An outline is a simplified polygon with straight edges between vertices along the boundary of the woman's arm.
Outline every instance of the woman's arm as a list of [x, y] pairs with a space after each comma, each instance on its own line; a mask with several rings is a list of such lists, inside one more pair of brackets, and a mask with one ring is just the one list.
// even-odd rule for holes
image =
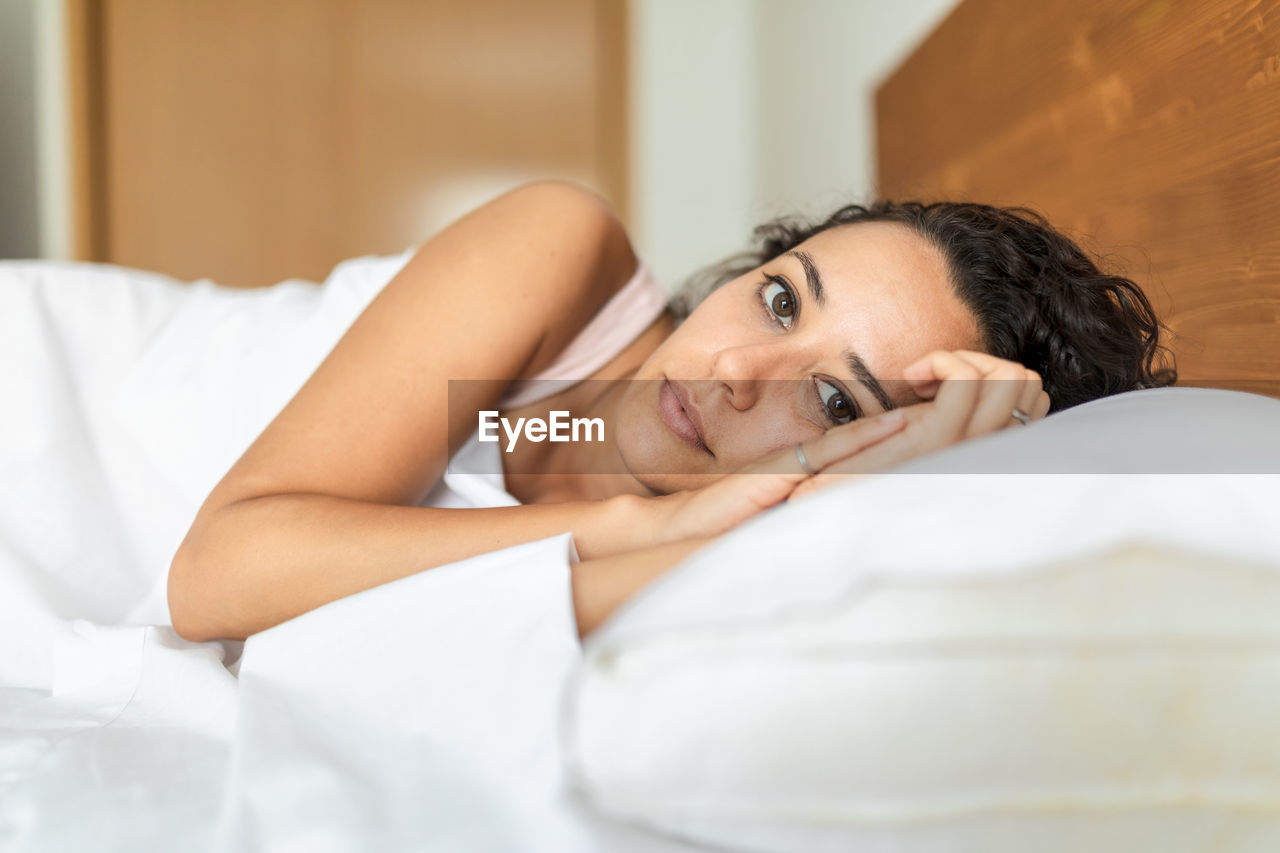
[[169, 604], [175, 630], [186, 639], [244, 638], [334, 600], [441, 564], [570, 531], [581, 556], [592, 561], [647, 547], [645, 501], [637, 498], [527, 506], [455, 509], [387, 505], [321, 494], [275, 494], [241, 500], [218, 509], [192, 529], [172, 563], [169, 582]]
[[[571, 530], [585, 559], [646, 545], [634, 513], [647, 504], [636, 499], [544, 506], [449, 510], [415, 506], [442, 475], [449, 458], [475, 429], [475, 411], [493, 407], [509, 380], [535, 373], [553, 359], [606, 300], [635, 272], [636, 259], [621, 225], [598, 196], [569, 184], [545, 182], [524, 186], [465, 216], [423, 245], [400, 273], [375, 298], [299, 392], [246, 451], [206, 500], [171, 565], [168, 602], [176, 631], [191, 640], [246, 636], [337, 598], [435, 566], [505, 546]], [[468, 382], [449, 399], [450, 379], [480, 380]]]
[[573, 601], [579, 635], [584, 636], [595, 629], [624, 602], [644, 586], [674, 566], [694, 551], [709, 543], [712, 538], [697, 538], [663, 544], [592, 560], [584, 560], [573, 567], [572, 576]]

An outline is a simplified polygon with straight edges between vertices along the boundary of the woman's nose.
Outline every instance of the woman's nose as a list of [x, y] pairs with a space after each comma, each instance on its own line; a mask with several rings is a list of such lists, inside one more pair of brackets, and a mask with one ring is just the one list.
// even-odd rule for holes
[[776, 347], [765, 345], [749, 345], [722, 349], [716, 355], [713, 365], [713, 378], [727, 389], [730, 401], [734, 408], [743, 411], [756, 404], [760, 396], [763, 382], [783, 378], [782, 372], [786, 368]]

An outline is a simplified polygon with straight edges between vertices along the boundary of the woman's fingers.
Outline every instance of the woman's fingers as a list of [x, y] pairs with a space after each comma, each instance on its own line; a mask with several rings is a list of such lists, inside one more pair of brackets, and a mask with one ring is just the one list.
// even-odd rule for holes
[[[965, 439], [984, 435], [1021, 423], [1012, 414], [1015, 408], [1034, 420], [1047, 415], [1051, 401], [1043, 389], [1040, 375], [1017, 363], [976, 351], [932, 351], [903, 371], [916, 394], [930, 402], [895, 410], [891, 413], [838, 428], [802, 446], [807, 467], [819, 473], [799, 482], [790, 497], [799, 497], [855, 475], [877, 472]], [[801, 469], [798, 458], [794, 469]]]
[[944, 351], [935, 349], [907, 367], [903, 374], [915, 393], [923, 399], [932, 399], [944, 380], [955, 378], [980, 378], [1006, 362], [988, 354], [965, 350]]
[[856, 454], [837, 461], [826, 467], [822, 471], [798, 484], [789, 497], [794, 499], [835, 484], [848, 482], [850, 477], [865, 476], [883, 471], [921, 455], [921, 434], [914, 431], [901, 430], [896, 433]]
[[1031, 404], [1031, 408], [1023, 409], [1034, 421], [1043, 418], [1048, 414], [1051, 407], [1051, 399], [1047, 393], [1040, 389], [1040, 383], [1038, 373], [1037, 376], [1037, 390]]
[[[968, 351], [956, 351], [956, 355], [972, 364], [982, 372], [984, 379], [996, 380], [1008, 386], [1004, 389], [994, 389], [1000, 398], [1013, 394], [1012, 387], [1019, 389], [1014, 406], [1032, 420], [1043, 418], [1049, 411], [1051, 404], [1050, 398], [1043, 392], [1041, 375], [1020, 364], [983, 353]], [[971, 435], [979, 435], [1012, 425], [1020, 425], [1020, 421], [1012, 417], [1011, 409], [1008, 421], [1001, 421], [989, 429], [984, 428], [998, 420], [998, 414], [992, 414], [989, 422], [971, 430]]]
[[798, 484], [788, 497], [788, 501], [797, 499], [837, 483], [848, 483], [853, 476], [866, 476], [864, 475], [819, 474], [808, 478]]
[[1021, 407], [1029, 393], [1039, 393], [1038, 375], [1032, 385], [1030, 377], [1036, 375], [1020, 365], [1008, 361], [980, 381], [981, 397], [970, 418], [966, 431], [966, 437], [972, 438], [988, 434], [1012, 425], [1019, 425], [1019, 421], [1013, 418], [1012, 412], [1016, 407], [1030, 416], [1030, 411]]
[[[935, 437], [944, 445], [966, 438], [967, 426], [983, 392], [981, 370], [968, 360], [953, 352], [934, 351], [923, 360], [938, 386], [930, 396], [936, 408]], [[927, 383], [921, 386], [926, 389], [930, 387]]]
[[933, 404], [922, 404], [906, 409], [912, 412], [905, 429], [901, 429], [858, 453], [833, 462], [817, 474], [799, 483], [790, 497], [795, 498], [836, 483], [847, 482], [850, 475], [865, 475], [880, 472], [927, 452], [924, 447], [930, 440], [930, 430], [922, 409]]
[[1047, 393], [1043, 391], [1041, 378], [1035, 371], [1028, 371], [1028, 377], [1024, 391], [1018, 402], [1018, 408], [1032, 420], [1039, 420], [1047, 415], [1051, 406], [1051, 401]]
[[[918, 396], [928, 399], [948, 398], [947, 414], [958, 425], [963, 423], [963, 433], [955, 438], [971, 438], [1021, 423], [1011, 415], [1015, 407], [1033, 419], [1044, 418], [1050, 407], [1050, 399], [1043, 391], [1039, 374], [1015, 362], [976, 351], [933, 351], [908, 367], [904, 374]], [[969, 412], [962, 411], [967, 403], [970, 407]]]
[[[894, 410], [872, 418], [860, 419], [849, 424], [832, 429], [817, 438], [801, 444], [801, 449], [809, 469], [805, 474], [812, 474], [842, 459], [855, 455], [905, 427], [905, 418], [901, 410]], [[796, 465], [800, 466], [798, 453]]]
[[699, 536], [716, 535], [789, 498], [797, 486], [810, 479], [812, 474], [834, 460], [852, 457], [901, 430], [905, 421], [900, 411], [884, 416], [862, 420], [830, 431], [801, 445], [808, 471], [802, 468], [795, 444], [775, 451], [760, 460], [699, 489], [654, 500], [663, 500], [664, 521], [661, 527], [664, 542]]

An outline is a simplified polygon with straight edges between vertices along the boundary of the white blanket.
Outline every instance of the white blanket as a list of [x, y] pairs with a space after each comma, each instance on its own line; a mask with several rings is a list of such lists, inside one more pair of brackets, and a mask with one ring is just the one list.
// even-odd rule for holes
[[0, 484], [0, 849], [30, 851], [511, 849], [541, 838], [556, 850], [654, 849], [620, 829], [597, 825], [567, 798], [559, 757], [557, 724], [565, 680], [580, 658], [567, 582], [571, 545], [565, 535], [419, 575], [342, 601], [252, 638], [240, 663], [241, 643], [187, 644], [169, 628], [164, 581], [168, 564], [205, 495], [310, 374], [358, 314], [411, 255], [357, 259], [339, 265], [322, 287], [296, 280], [263, 290], [239, 291], [106, 266], [33, 262], [0, 262]]

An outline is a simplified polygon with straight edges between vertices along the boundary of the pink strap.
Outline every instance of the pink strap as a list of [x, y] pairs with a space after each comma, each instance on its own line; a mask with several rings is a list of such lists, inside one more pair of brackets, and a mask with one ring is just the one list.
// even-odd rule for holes
[[561, 353], [554, 362], [531, 379], [513, 382], [499, 402], [501, 408], [520, 407], [534, 402], [585, 379], [617, 355], [653, 323], [666, 307], [669, 297], [664, 287], [656, 279], [642, 257], [632, 277], [597, 313]]

